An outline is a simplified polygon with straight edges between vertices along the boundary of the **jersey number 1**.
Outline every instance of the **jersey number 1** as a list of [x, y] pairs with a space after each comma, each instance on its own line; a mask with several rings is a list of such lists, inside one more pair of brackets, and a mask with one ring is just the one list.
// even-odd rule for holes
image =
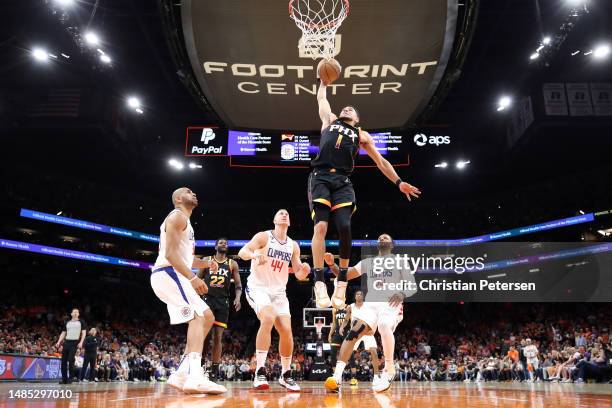
[[278, 270], [279, 274], [282, 270], [283, 266], [283, 262], [275, 259], [275, 260], [272, 261], [271, 266], [273, 270]]

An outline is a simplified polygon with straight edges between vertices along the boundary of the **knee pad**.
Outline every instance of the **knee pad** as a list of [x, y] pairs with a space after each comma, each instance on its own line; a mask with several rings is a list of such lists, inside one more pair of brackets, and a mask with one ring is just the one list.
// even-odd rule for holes
[[341, 259], [350, 259], [352, 238], [351, 233], [351, 207], [344, 207], [338, 209], [334, 211], [334, 219], [338, 234], [340, 243], [339, 255]]
[[345, 339], [348, 341], [350, 341], [358, 339], [360, 334], [366, 329], [365, 324], [360, 322], [357, 322], [352, 326], [347, 335]]
[[313, 209], [311, 215], [312, 218], [315, 224], [322, 221], [323, 222], [328, 222], [330, 217], [330, 207], [327, 206], [321, 203], [315, 202], [313, 205]]

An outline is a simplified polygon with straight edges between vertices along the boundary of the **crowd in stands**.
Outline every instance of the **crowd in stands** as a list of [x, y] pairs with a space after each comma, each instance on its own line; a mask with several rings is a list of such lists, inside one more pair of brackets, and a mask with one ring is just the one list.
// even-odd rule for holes
[[[593, 381], [608, 382], [612, 376], [612, 317], [608, 304], [495, 304], [485, 310], [477, 305], [414, 304], [406, 307], [406, 318], [396, 331], [396, 361], [397, 381], [553, 381], [576, 382]], [[133, 318], [101, 321], [84, 309], [90, 329], [96, 326], [100, 340], [95, 371], [82, 372], [83, 356], [82, 349], [77, 357], [75, 378], [86, 381], [164, 381], [179, 363], [185, 339], [182, 327], [171, 327], [165, 321]], [[61, 310], [41, 306], [33, 307], [3, 306], [0, 313], [0, 353], [60, 357], [60, 351], [54, 346], [65, 318]], [[252, 347], [256, 327], [242, 319], [230, 324], [223, 337], [223, 357], [219, 369], [219, 380], [236, 381], [251, 381], [255, 365]], [[315, 341], [313, 331], [294, 326], [295, 345], [292, 368], [296, 379], [308, 379], [314, 356], [305, 352], [305, 343]], [[368, 351], [360, 350], [355, 353], [345, 372], [345, 378], [355, 377], [361, 380], [371, 380], [373, 369]], [[268, 374], [272, 380], [280, 376], [280, 359], [278, 353], [278, 337], [274, 336], [268, 359]]]

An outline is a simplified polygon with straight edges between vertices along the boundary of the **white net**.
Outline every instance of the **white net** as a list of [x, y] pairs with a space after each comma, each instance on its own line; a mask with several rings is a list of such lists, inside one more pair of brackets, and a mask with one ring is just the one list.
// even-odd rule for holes
[[302, 32], [302, 38], [299, 45], [300, 49], [300, 56], [310, 57], [314, 59], [322, 58], [329, 59], [335, 55], [335, 39], [337, 30], [349, 13], [349, 0], [289, 0], [289, 13], [291, 17]]

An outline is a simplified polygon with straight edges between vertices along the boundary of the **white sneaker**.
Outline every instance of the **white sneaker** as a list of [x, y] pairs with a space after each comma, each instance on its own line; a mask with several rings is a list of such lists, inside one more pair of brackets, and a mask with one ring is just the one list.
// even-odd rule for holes
[[289, 371], [288, 370], [285, 374], [281, 375], [278, 381], [280, 385], [286, 388], [287, 390], [295, 392], [299, 392], [300, 391], [300, 387], [291, 376]]
[[167, 381], [167, 384], [179, 390], [183, 390], [184, 385], [187, 379], [188, 375], [187, 373], [179, 372], [173, 372], [169, 377]]
[[265, 368], [261, 367], [257, 372], [254, 379], [253, 384], [253, 388], [259, 390], [267, 390], [269, 389], [269, 385], [267, 381]]
[[314, 289], [316, 301], [316, 308], [329, 308], [331, 305], [331, 301], [327, 292], [327, 288], [324, 282], [318, 281], [314, 283]]
[[337, 309], [342, 308], [345, 306], [347, 282], [343, 281], [337, 281], [335, 287], [334, 292], [331, 299], [332, 307]]
[[372, 387], [375, 392], [383, 392], [387, 390], [391, 387], [391, 383], [387, 373], [385, 372], [384, 372], [380, 374], [379, 379], [376, 384], [375, 386], [374, 382]]
[[203, 375], [199, 374], [195, 375], [188, 375], [184, 384], [182, 391], [188, 394], [195, 394], [199, 393], [212, 394], [219, 394], [224, 393], [228, 390], [223, 386], [206, 379]]

